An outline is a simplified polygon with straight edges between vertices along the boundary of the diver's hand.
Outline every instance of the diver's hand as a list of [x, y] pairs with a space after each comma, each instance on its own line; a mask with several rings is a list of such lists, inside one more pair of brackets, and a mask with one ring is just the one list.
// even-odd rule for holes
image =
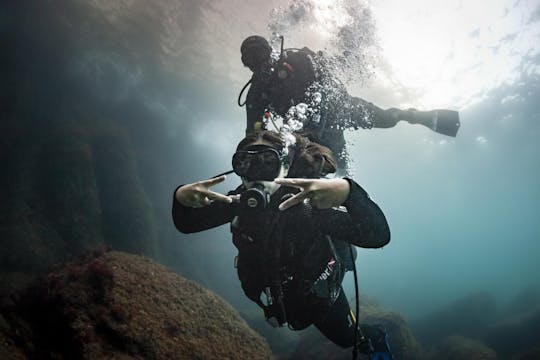
[[273, 181], [278, 184], [297, 188], [301, 191], [283, 202], [279, 206], [279, 210], [285, 210], [308, 199], [313, 207], [324, 209], [342, 205], [349, 195], [350, 189], [349, 181], [340, 178], [332, 179], [311, 179], [289, 178], [280, 178]]
[[214, 201], [219, 201], [227, 203], [231, 203], [232, 201], [231, 197], [212, 191], [209, 188], [225, 180], [226, 176], [222, 176], [206, 180], [200, 181], [182, 186], [176, 191], [175, 196], [177, 200], [183, 205], [187, 207], [198, 208], [210, 205]]

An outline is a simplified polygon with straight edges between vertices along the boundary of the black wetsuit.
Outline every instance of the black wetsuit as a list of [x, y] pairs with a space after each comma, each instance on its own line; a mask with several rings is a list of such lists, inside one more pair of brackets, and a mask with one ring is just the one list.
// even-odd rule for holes
[[274, 64], [273, 72], [267, 71], [253, 74], [250, 87], [246, 99], [246, 135], [256, 131], [258, 121], [262, 122], [265, 111], [269, 111], [285, 117], [290, 107], [302, 103], [308, 105], [308, 109], [302, 132], [312, 140], [328, 147], [332, 150], [342, 169], [345, 149], [345, 143], [343, 131], [347, 129], [370, 128], [387, 128], [395, 126], [398, 120], [395, 115], [396, 109], [390, 109], [384, 110], [367, 101], [350, 95], [343, 84], [333, 77], [326, 64], [323, 55], [314, 53], [307, 48], [294, 51], [285, 51], [285, 56]]
[[[285, 320], [293, 329], [302, 329], [313, 324], [328, 338], [342, 347], [352, 346], [354, 342], [354, 318], [341, 285], [344, 273], [350, 266], [349, 244], [367, 248], [379, 248], [390, 242], [390, 232], [385, 216], [378, 206], [357, 183], [347, 178], [350, 184], [350, 193], [343, 205], [345, 209], [314, 209], [305, 205], [297, 205], [285, 211], [279, 211], [277, 207], [286, 195], [298, 191], [283, 186], [272, 195], [266, 208], [258, 213], [247, 213], [236, 203], [229, 204], [217, 202], [202, 208], [185, 207], [173, 197], [172, 213], [175, 226], [183, 233], [192, 233], [231, 223], [233, 242], [240, 252], [237, 261], [239, 279], [246, 296], [264, 308], [260, 299], [266, 288], [270, 288], [277, 283], [282, 284]], [[245, 190], [242, 186], [229, 194], [239, 193]]]

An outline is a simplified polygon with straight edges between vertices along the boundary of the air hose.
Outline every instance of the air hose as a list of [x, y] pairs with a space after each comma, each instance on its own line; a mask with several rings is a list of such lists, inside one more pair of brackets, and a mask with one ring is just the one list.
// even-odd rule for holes
[[247, 98], [242, 103], [241, 98], [242, 96], [247, 87], [251, 84], [252, 80], [251, 78], [243, 87], [240, 92], [238, 97], [237, 102], [240, 107], [242, 107], [246, 104], [247, 100]]
[[355, 291], [355, 318], [354, 339], [354, 343], [352, 355], [352, 360], [357, 360], [358, 354], [358, 345], [362, 344], [363, 347], [367, 347], [370, 356], [373, 352], [373, 348], [370, 339], [366, 338], [361, 330], [359, 326], [359, 298], [358, 279], [356, 265], [354, 257], [352, 244], [349, 244], [349, 250], [352, 262], [353, 268], [354, 279]]

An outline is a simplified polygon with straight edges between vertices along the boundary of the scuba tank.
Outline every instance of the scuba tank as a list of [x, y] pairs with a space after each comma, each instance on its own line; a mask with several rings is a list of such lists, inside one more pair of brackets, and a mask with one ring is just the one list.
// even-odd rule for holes
[[244, 99], [244, 93], [253, 82], [262, 83], [269, 95], [271, 99], [272, 106], [274, 111], [281, 115], [285, 114], [290, 107], [291, 103], [296, 103], [305, 102], [305, 94], [307, 89], [316, 79], [315, 70], [311, 58], [315, 56], [314, 52], [305, 47], [301, 49], [297, 48], [284, 48], [284, 36], [279, 36], [281, 41], [279, 58], [272, 62], [266, 70], [255, 73], [252, 77], [243, 87], [238, 95], [237, 104], [241, 107], [246, 105], [247, 97]]

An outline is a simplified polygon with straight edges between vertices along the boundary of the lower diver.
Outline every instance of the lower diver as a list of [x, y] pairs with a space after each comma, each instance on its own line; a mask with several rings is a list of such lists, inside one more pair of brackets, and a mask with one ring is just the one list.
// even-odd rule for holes
[[261, 308], [267, 321], [274, 326], [287, 326], [294, 330], [302, 330], [313, 324], [320, 332], [337, 345], [346, 348], [353, 346], [363, 352], [377, 355], [377, 359], [391, 359], [385, 331], [378, 325], [357, 325], [342, 286], [345, 273], [353, 268], [356, 255], [355, 246], [366, 248], [381, 248], [390, 242], [390, 230], [383, 212], [360, 185], [348, 178], [322, 178], [336, 171], [336, 161], [328, 148], [295, 134], [295, 143], [288, 146], [280, 134], [268, 131], [260, 131], [247, 135], [238, 145], [232, 160], [233, 170], [242, 180], [242, 185], [225, 195], [211, 190], [212, 186], [224, 181], [225, 175], [180, 186], [174, 192], [172, 214], [175, 227], [183, 233], [198, 232], [229, 223], [234, 243], [238, 250], [235, 264], [244, 294]]

